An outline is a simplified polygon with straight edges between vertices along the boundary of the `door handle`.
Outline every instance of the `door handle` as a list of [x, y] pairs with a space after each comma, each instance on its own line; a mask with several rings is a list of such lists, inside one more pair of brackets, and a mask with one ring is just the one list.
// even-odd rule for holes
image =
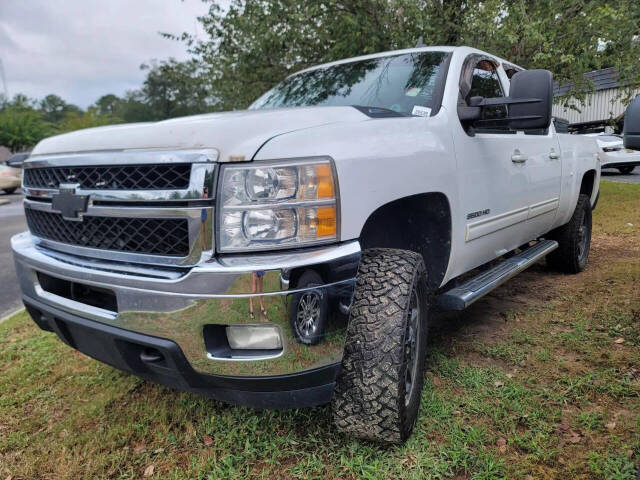
[[553, 160], [556, 160], [560, 158], [559, 152], [558, 154], [553, 148], [552, 148], [549, 154], [549, 158]]
[[517, 149], [516, 149], [511, 156], [512, 163], [516, 163], [520, 164], [524, 163], [528, 160], [528, 156], [523, 154]]

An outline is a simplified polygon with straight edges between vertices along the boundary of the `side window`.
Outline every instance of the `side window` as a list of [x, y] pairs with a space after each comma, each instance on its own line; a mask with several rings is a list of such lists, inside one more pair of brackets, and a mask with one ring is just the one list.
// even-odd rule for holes
[[509, 80], [518, 72], [523, 70], [523, 69], [507, 63], [503, 63], [502, 65], [505, 72]]
[[[468, 104], [471, 97], [495, 98], [504, 96], [504, 91], [498, 75], [497, 66], [489, 60], [485, 59], [481, 59], [476, 62], [471, 71], [471, 81], [469, 85], [469, 91], [465, 99]], [[482, 112], [484, 120], [496, 120], [507, 117], [507, 107], [504, 105], [497, 105], [490, 107], [485, 107]], [[492, 133], [510, 133], [508, 125], [499, 123], [495, 125], [475, 128], [477, 132]]]
[[554, 118], [554, 123], [555, 129], [557, 133], [570, 133], [569, 130], [569, 122], [566, 120], [559, 118]]
[[[471, 87], [466, 99], [467, 103], [471, 97], [478, 96], [488, 98], [503, 97], [504, 93], [494, 64], [487, 60], [482, 60], [477, 63], [472, 72]], [[507, 108], [503, 105], [484, 108], [484, 119], [500, 119], [507, 117]]]

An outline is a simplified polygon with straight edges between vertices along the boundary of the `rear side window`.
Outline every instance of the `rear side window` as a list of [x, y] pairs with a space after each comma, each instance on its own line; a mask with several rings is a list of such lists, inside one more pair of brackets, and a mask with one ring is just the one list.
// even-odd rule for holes
[[518, 72], [524, 70], [521, 68], [507, 63], [503, 63], [503, 69], [504, 69], [508, 79], [511, 80], [512, 77]]

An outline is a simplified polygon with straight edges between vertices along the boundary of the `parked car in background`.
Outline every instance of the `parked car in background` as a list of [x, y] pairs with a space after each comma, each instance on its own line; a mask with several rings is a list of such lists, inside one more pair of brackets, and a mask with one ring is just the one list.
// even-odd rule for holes
[[6, 164], [11, 167], [21, 169], [25, 160], [30, 156], [30, 152], [20, 152], [14, 154], [7, 159]]
[[12, 193], [21, 186], [22, 170], [18, 168], [14, 168], [4, 165], [0, 165], [0, 190], [4, 190], [8, 194]]
[[640, 165], [640, 152], [625, 148], [623, 144], [622, 136], [610, 134], [599, 134], [594, 136], [597, 142], [600, 151], [601, 163], [601, 168], [615, 168], [622, 174], [629, 174], [633, 171], [635, 167]]
[[31, 152], [29, 151], [12, 154], [6, 161], [6, 165], [0, 165], [0, 189], [4, 190], [7, 194], [12, 194], [17, 189], [21, 187], [22, 173], [22, 168], [25, 160], [29, 158]]

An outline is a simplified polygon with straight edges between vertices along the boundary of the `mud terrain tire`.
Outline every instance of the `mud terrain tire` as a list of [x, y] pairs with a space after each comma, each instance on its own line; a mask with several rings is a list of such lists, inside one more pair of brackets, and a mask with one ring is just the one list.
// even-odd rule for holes
[[364, 252], [360, 263], [348, 327], [341, 372], [338, 376], [332, 406], [333, 418], [338, 430], [362, 439], [390, 443], [402, 443], [410, 436], [417, 419], [424, 376], [424, 362], [426, 351], [428, 310], [426, 272], [422, 256], [411, 251], [387, 249], [372, 249]]
[[551, 232], [549, 238], [556, 240], [559, 244], [559, 247], [547, 256], [547, 262], [550, 266], [566, 273], [578, 273], [584, 270], [587, 264], [590, 248], [592, 224], [592, 212], [590, 202], [590, 197], [584, 194], [580, 194], [578, 200], [575, 210], [569, 222]]

